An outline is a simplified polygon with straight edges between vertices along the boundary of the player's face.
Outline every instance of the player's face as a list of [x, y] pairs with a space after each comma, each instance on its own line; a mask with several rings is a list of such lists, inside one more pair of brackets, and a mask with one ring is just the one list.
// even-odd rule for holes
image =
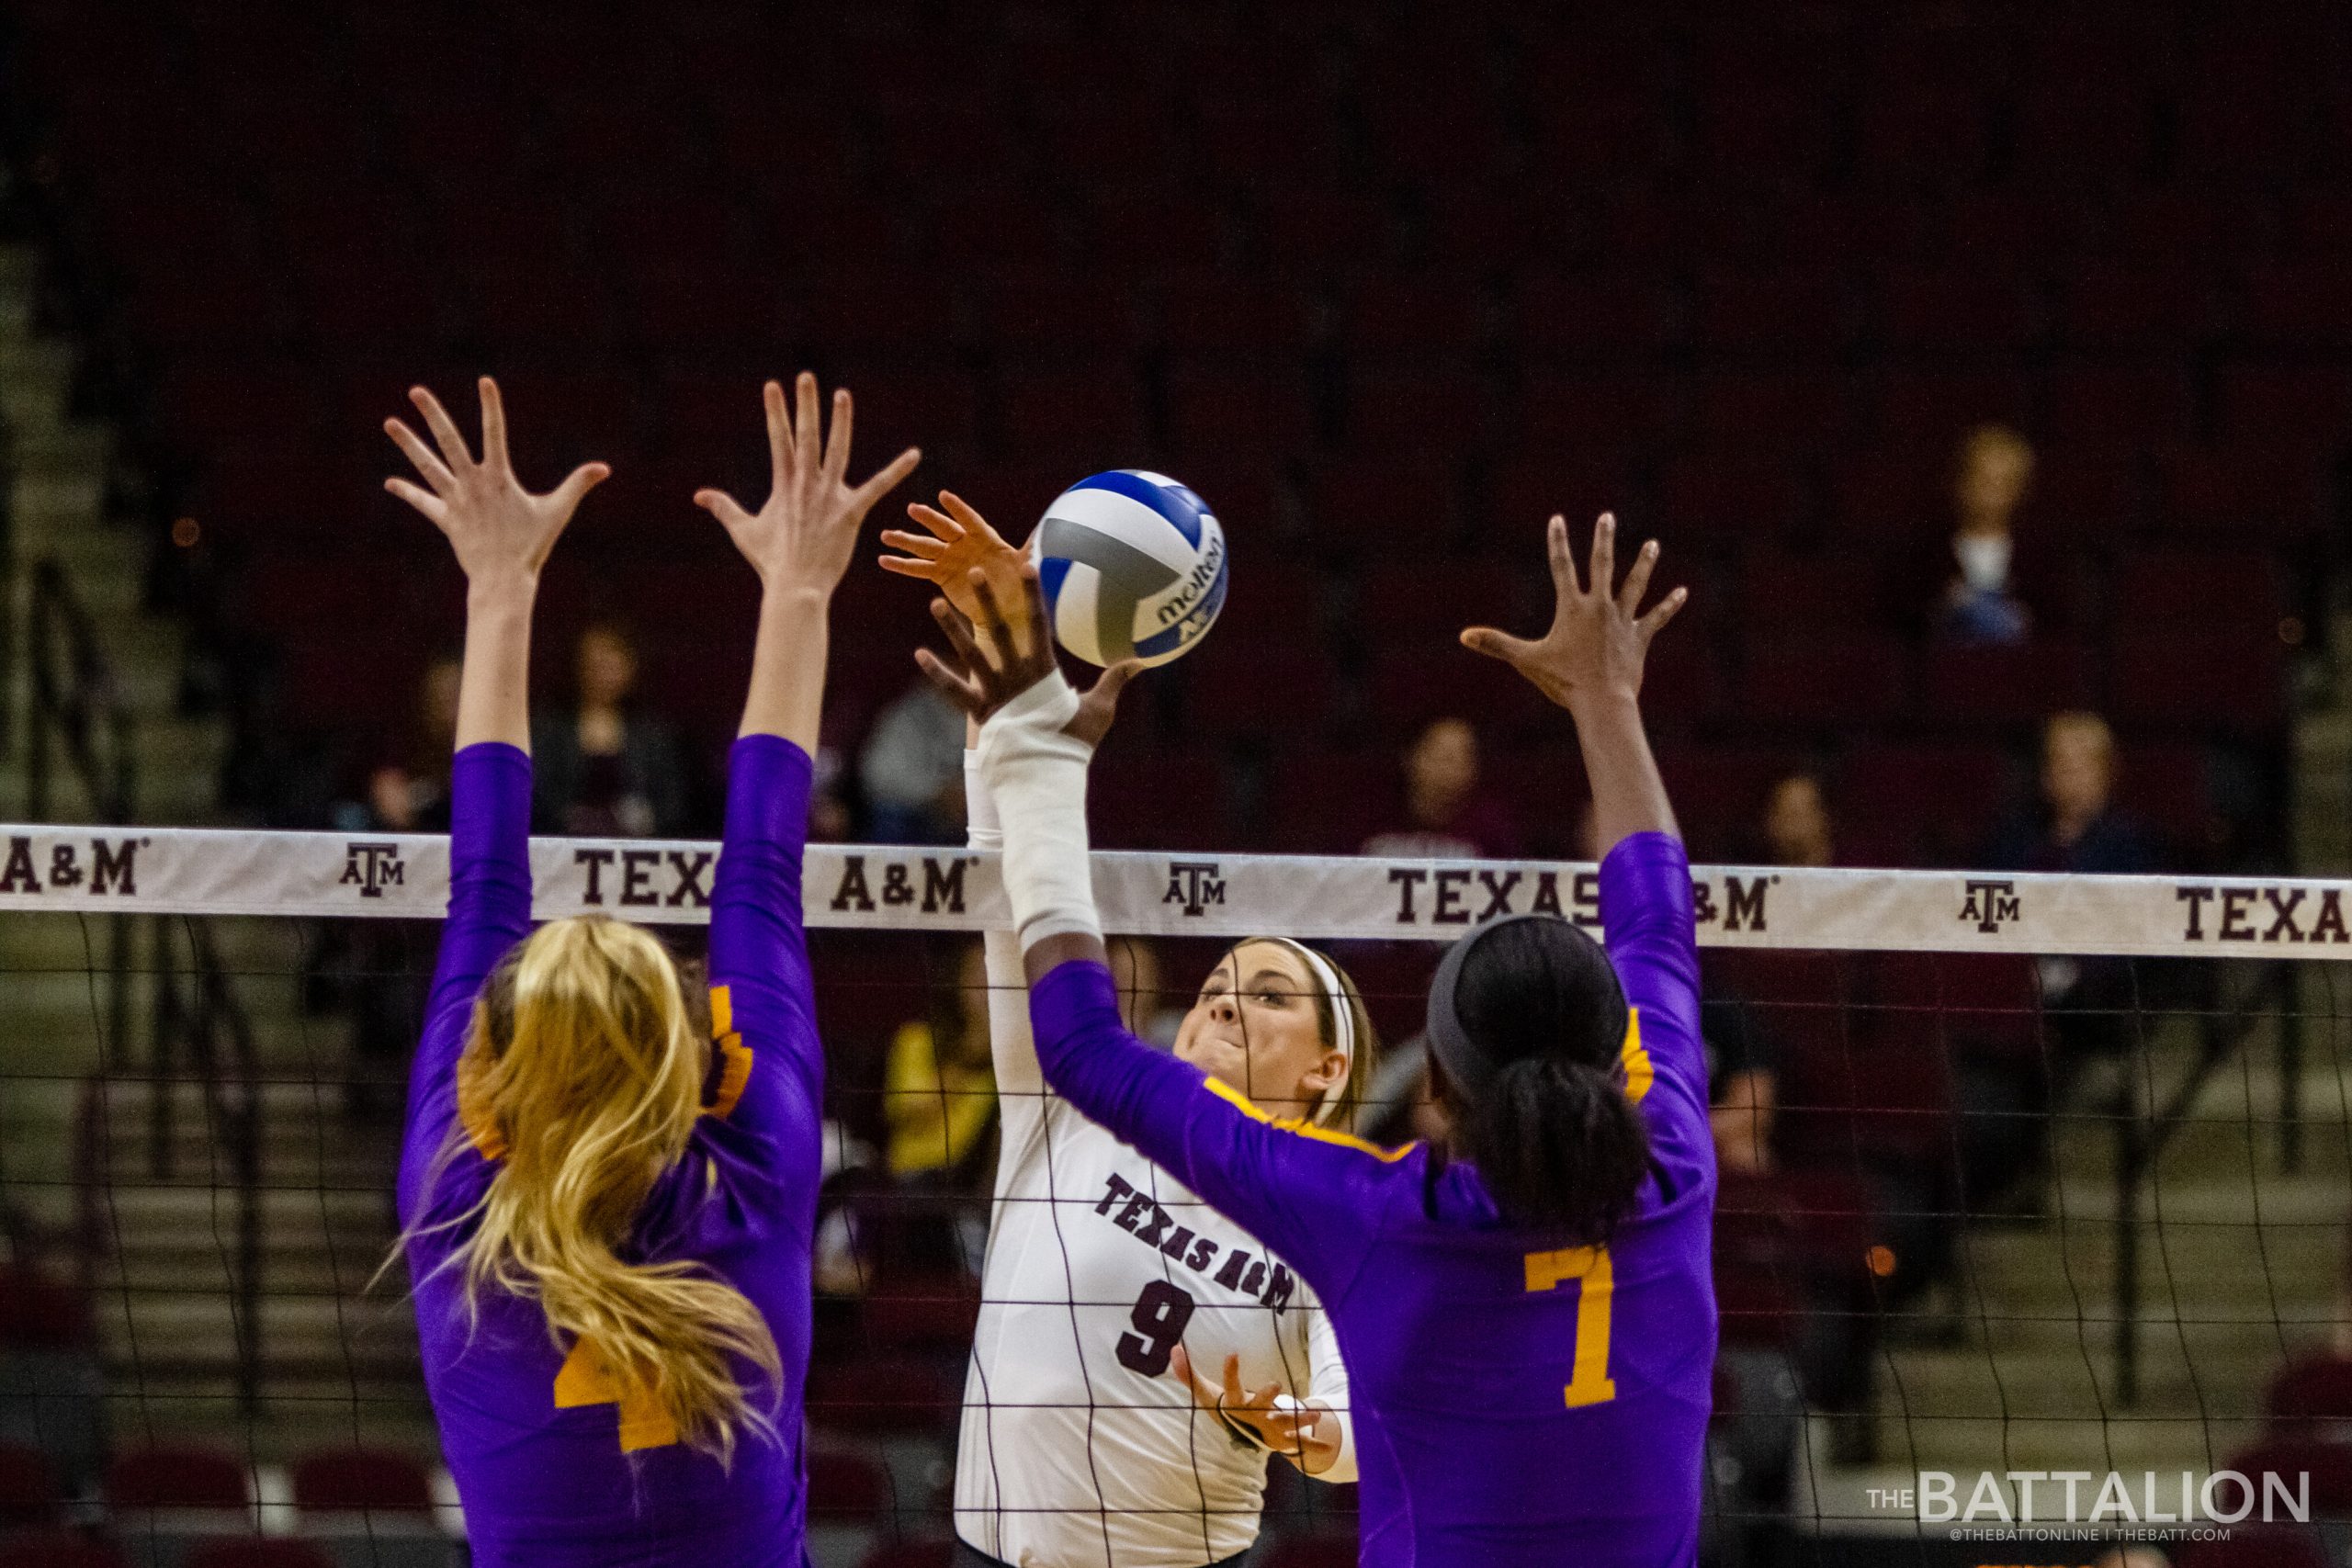
[[1263, 1104], [1304, 1111], [1319, 1102], [1327, 1088], [1345, 1070], [1345, 1057], [1323, 1039], [1315, 984], [1299, 956], [1280, 944], [1245, 943], [1227, 954], [1210, 975], [1180, 1030], [1174, 1053]]

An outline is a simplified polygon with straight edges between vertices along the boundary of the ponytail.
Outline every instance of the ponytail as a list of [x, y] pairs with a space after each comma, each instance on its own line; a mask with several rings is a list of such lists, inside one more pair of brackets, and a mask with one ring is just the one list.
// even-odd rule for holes
[[471, 1228], [444, 1265], [461, 1272], [469, 1310], [490, 1290], [539, 1303], [557, 1348], [571, 1355], [584, 1344], [627, 1410], [639, 1410], [671, 1436], [728, 1462], [743, 1431], [773, 1437], [774, 1427], [736, 1375], [741, 1362], [778, 1382], [782, 1359], [763, 1314], [741, 1291], [696, 1262], [632, 1263], [620, 1255], [656, 1179], [682, 1157], [699, 1111], [707, 1060], [669, 953], [649, 933], [613, 919], [589, 916], [544, 925], [497, 966], [476, 1006], [473, 1032], [458, 1065], [460, 1119], [449, 1156], [468, 1142], [499, 1163], [480, 1203], [450, 1224]]
[[1646, 1177], [1649, 1152], [1646, 1127], [1614, 1076], [1590, 1066], [1555, 1057], [1510, 1061], [1494, 1075], [1464, 1116], [1464, 1140], [1489, 1194], [1510, 1220], [1574, 1244], [1604, 1243], [1632, 1207]]
[[1632, 1209], [1649, 1173], [1647, 1126], [1629, 1098], [1621, 1065], [1634, 1021], [1614, 969], [1598, 943], [1565, 919], [1530, 916], [1503, 919], [1465, 937], [1448, 952], [1431, 986], [1427, 1036], [1453, 1125], [1452, 1150], [1475, 1165], [1488, 1194], [1508, 1221], [1567, 1245], [1602, 1243]]

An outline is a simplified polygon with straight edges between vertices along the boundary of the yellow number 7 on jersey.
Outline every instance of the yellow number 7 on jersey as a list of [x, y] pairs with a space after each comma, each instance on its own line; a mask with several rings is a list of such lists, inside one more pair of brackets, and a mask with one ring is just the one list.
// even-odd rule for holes
[[1616, 1396], [1613, 1380], [1608, 1375], [1614, 1269], [1607, 1247], [1589, 1246], [1524, 1255], [1526, 1289], [1530, 1292], [1548, 1292], [1568, 1280], [1582, 1280], [1575, 1340], [1572, 1381], [1566, 1386], [1566, 1404], [1570, 1409], [1609, 1402]]

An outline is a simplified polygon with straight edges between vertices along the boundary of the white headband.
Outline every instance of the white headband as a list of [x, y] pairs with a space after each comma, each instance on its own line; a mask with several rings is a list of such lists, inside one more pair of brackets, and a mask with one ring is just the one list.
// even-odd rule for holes
[[1337, 967], [1318, 951], [1289, 939], [1274, 939], [1303, 957], [1324, 993], [1333, 1021], [1334, 1044], [1343, 1056], [1346, 1071], [1325, 1089], [1313, 1120], [1319, 1124], [1329, 1119], [1352, 1074], [1356, 1054], [1355, 1021], [1347, 989]]

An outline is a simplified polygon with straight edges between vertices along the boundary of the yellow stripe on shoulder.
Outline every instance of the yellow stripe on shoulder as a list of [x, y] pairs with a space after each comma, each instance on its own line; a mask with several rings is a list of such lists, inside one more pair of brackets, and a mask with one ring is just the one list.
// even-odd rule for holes
[[1640, 1104], [1654, 1085], [1655, 1070], [1651, 1058], [1641, 1040], [1638, 1009], [1629, 1008], [1628, 1025], [1621, 1055], [1621, 1060], [1625, 1075], [1627, 1098], [1634, 1104]]
[[1238, 1090], [1214, 1075], [1204, 1079], [1204, 1088], [1256, 1122], [1303, 1138], [1358, 1151], [1385, 1163], [1396, 1163], [1410, 1153], [1417, 1145], [1411, 1144], [1389, 1150], [1363, 1139], [1297, 1118], [1275, 1118]]

